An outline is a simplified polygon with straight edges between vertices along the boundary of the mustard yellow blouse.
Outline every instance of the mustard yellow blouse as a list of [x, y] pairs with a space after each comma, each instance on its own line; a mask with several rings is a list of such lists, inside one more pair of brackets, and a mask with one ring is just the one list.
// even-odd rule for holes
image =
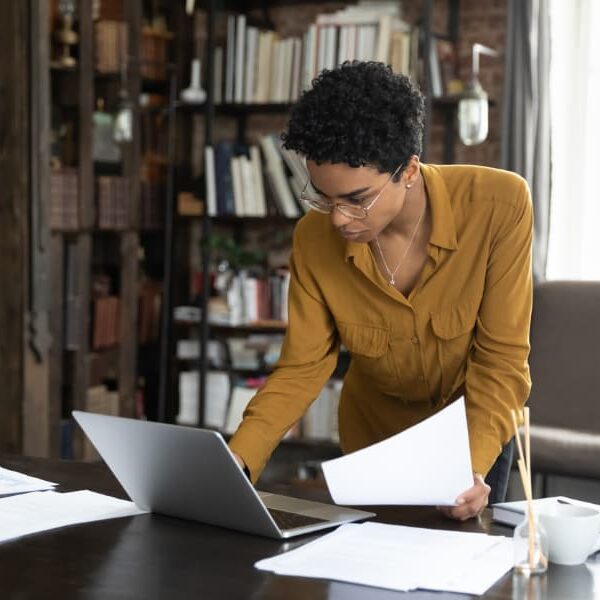
[[344, 381], [339, 410], [339, 432], [342, 451], [348, 453], [382, 440], [434, 414], [458, 396], [465, 393], [473, 470], [486, 475], [504, 445], [512, 436], [511, 409], [523, 406], [530, 392], [528, 361], [532, 290], [531, 261], [532, 229], [532, 206], [527, 183], [516, 174], [489, 168], [463, 165], [439, 166], [422, 164], [422, 172], [431, 207], [432, 225], [427, 262], [408, 299], [389, 285], [380, 272], [368, 245], [344, 240], [333, 229], [329, 216], [310, 211], [296, 226], [290, 263], [289, 324], [277, 368], [247, 407], [242, 423], [230, 441], [230, 447], [246, 461], [252, 480], [256, 481], [275, 447], [290, 427], [300, 418], [328, 380], [336, 364], [340, 343], [350, 351], [352, 361]]

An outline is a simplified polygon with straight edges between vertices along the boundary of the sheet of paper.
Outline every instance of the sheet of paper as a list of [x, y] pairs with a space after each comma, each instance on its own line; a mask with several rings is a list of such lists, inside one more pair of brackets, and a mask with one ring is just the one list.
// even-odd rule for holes
[[139, 509], [134, 503], [86, 490], [64, 493], [49, 491], [18, 495], [0, 499], [0, 542], [35, 533], [69, 525], [106, 519], [137, 515], [146, 513], [147, 511]]
[[14, 471], [0, 467], [0, 496], [52, 489], [57, 484]]
[[473, 481], [464, 398], [460, 398], [450, 405], [424, 421], [383, 441], [342, 457], [324, 462], [322, 467], [331, 496], [338, 505], [454, 505], [457, 497], [473, 485]]
[[424, 589], [481, 595], [513, 566], [512, 539], [482, 534], [444, 531], [374, 523], [344, 525], [333, 532], [290, 552], [260, 561], [255, 564], [258, 569], [272, 571], [278, 574], [329, 579], [401, 591]]

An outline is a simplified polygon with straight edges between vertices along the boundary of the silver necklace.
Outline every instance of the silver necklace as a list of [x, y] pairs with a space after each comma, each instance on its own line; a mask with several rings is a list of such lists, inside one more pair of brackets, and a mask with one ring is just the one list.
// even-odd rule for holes
[[425, 212], [426, 206], [425, 206], [415, 226], [408, 244], [402, 256], [393, 271], [391, 271], [387, 263], [379, 241], [377, 236], [375, 237], [375, 241], [384, 266], [389, 278], [388, 282], [390, 286], [395, 287], [396, 282], [395, 275], [408, 253], [412, 245], [420, 225]]

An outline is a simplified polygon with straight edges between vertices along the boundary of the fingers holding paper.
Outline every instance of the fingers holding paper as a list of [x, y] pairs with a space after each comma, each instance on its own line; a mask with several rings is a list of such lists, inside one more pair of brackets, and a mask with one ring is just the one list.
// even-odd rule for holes
[[462, 521], [478, 516], [487, 505], [491, 487], [486, 484], [482, 475], [477, 473], [473, 473], [474, 485], [459, 496], [456, 500], [456, 506], [442, 506], [438, 508], [445, 516]]

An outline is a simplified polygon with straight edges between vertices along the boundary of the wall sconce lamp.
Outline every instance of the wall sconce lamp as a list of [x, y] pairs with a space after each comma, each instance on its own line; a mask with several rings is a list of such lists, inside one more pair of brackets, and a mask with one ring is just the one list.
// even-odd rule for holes
[[459, 135], [462, 142], [468, 146], [475, 145], [481, 143], [486, 139], [488, 132], [488, 96], [478, 79], [479, 71], [479, 57], [481, 53], [490, 56], [497, 56], [499, 52], [476, 42], [472, 48], [472, 78], [461, 95], [458, 105], [458, 115]]

